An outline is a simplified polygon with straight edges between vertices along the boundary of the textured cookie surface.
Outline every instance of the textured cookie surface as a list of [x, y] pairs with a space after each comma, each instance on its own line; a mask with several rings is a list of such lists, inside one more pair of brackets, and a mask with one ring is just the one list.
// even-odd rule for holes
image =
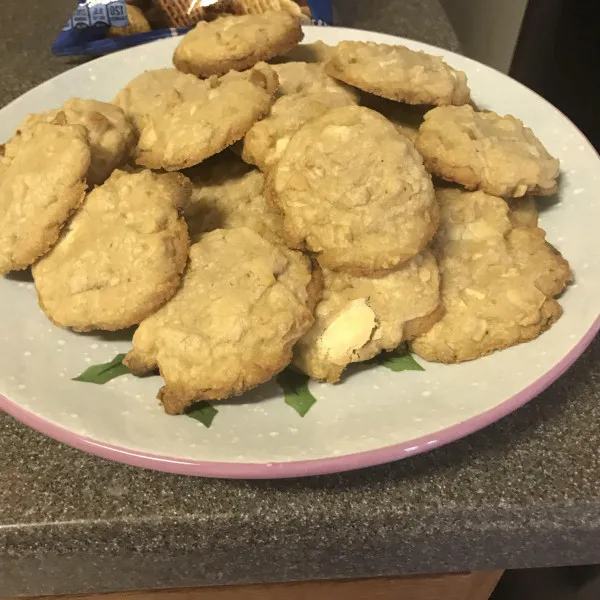
[[[61, 125], [41, 122], [33, 125], [21, 133], [17, 133], [5, 146], [0, 146], [0, 274], [28, 267], [54, 245], [64, 224], [72, 212], [80, 205], [86, 190], [85, 178], [90, 165], [90, 151], [86, 129], [82, 126]], [[61, 122], [65, 121], [64, 117], [59, 117]]]
[[278, 95], [286, 95], [300, 93], [329, 91], [347, 96], [349, 101], [357, 103], [359, 99], [359, 94], [357, 90], [328, 75], [321, 64], [311, 64], [303, 62], [287, 62], [285, 63], [272, 65], [273, 70], [277, 73], [279, 84]]
[[333, 108], [354, 105], [355, 101], [349, 95], [323, 90], [303, 93], [301, 92], [283, 96], [276, 100], [268, 116], [253, 125], [244, 138], [243, 143], [242, 158], [250, 164], [256, 165], [263, 171], [268, 171], [279, 161], [292, 137], [304, 124], [324, 114]]
[[118, 94], [114, 102], [122, 108], [138, 130], [139, 140], [134, 153], [135, 163], [154, 169], [177, 170], [192, 166], [213, 155], [242, 138], [254, 123], [269, 111], [276, 88], [277, 76], [267, 64], [261, 64], [253, 69], [242, 73], [232, 72], [220, 78], [214, 77], [207, 80], [200, 80], [193, 75], [185, 74], [173, 69], [161, 69], [146, 72], [136, 78]]
[[166, 383], [159, 395], [167, 413], [178, 414], [195, 401], [203, 399], [222, 399], [237, 395], [269, 379], [285, 367], [292, 359], [292, 345], [313, 323], [308, 291], [311, 281], [309, 260], [299, 254], [283, 251], [246, 227], [209, 232], [190, 248], [190, 260], [179, 291], [162, 309], [141, 324], [134, 335], [133, 348], [124, 362], [135, 373], [142, 373], [158, 367]]
[[258, 166], [261, 170], [266, 171], [274, 166], [281, 156], [293, 134], [308, 121], [317, 117], [334, 108], [356, 104], [359, 98], [357, 91], [328, 76], [324, 71], [321, 65], [296, 62], [291, 62], [272, 66], [279, 79], [278, 98], [265, 118], [253, 125], [243, 140], [242, 158], [247, 162]]
[[282, 11], [269, 11], [263, 14], [243, 15], [228, 15], [210, 22], [201, 21], [189, 32], [184, 36], [175, 51], [173, 59], [174, 64], [180, 71], [203, 77], [226, 74], [231, 69], [242, 71], [260, 62], [289, 51], [301, 41], [303, 37], [299, 18]]
[[442, 300], [446, 311], [445, 316], [425, 334], [416, 338], [411, 344], [413, 351], [427, 360], [452, 363], [475, 359], [501, 349], [533, 339], [547, 329], [560, 317], [562, 309], [554, 297], [560, 293], [571, 278], [570, 266], [545, 240], [545, 232], [534, 226], [512, 226], [508, 206], [504, 200], [481, 192], [464, 192], [454, 189], [444, 189], [437, 192], [441, 212], [440, 227], [432, 245], [440, 266]]
[[135, 146], [136, 138], [133, 127], [126, 117], [122, 109], [112, 104], [89, 99], [71, 98], [61, 108], [38, 114], [29, 115], [18, 129], [23, 130], [38, 122], [53, 122], [61, 112], [69, 125], [83, 125], [87, 130], [91, 153], [91, 162], [87, 178], [88, 185], [98, 185], [105, 181], [114, 169], [122, 165], [127, 159]]
[[529, 128], [525, 127], [521, 121], [509, 115], [502, 117], [494, 112], [475, 112], [471, 106], [456, 107], [438, 107], [426, 114], [415, 143], [424, 158], [426, 166], [431, 172], [447, 180], [459, 183], [471, 190], [480, 189], [489, 194], [508, 197], [519, 197], [529, 193], [548, 196], [556, 191], [556, 183], [559, 173], [559, 162], [549, 154], [543, 145]]
[[404, 46], [380, 44], [371, 42], [361, 42], [343, 41], [333, 48], [326, 66], [327, 72], [332, 76], [365, 91], [394, 100], [415, 104], [438, 105], [461, 105], [469, 102], [470, 94], [465, 73], [449, 66], [442, 58], [419, 51], [414, 51]]
[[396, 267], [419, 253], [433, 236], [437, 223], [437, 205], [430, 177], [423, 167], [422, 160], [410, 142], [384, 117], [366, 108], [353, 106], [334, 109], [306, 124], [292, 138], [279, 161], [269, 174], [266, 189], [269, 198], [283, 210], [286, 241], [291, 247], [305, 247], [317, 254], [321, 265], [335, 270], [344, 269], [364, 274]]
[[41, 307], [50, 319], [58, 325], [80, 331], [122, 329], [138, 323], [153, 313], [175, 293], [186, 263], [189, 244], [186, 226], [177, 209], [187, 202], [191, 189], [189, 181], [180, 173], [154, 174], [148, 170], [133, 174], [117, 171], [102, 185], [96, 188], [87, 196], [81, 208], [66, 227], [56, 246], [34, 266], [33, 273]]
[[193, 242], [198, 241], [203, 233], [217, 229], [229, 229], [239, 227], [247, 227], [255, 231], [268, 240], [282, 245], [283, 217], [263, 195], [264, 183], [264, 175], [259, 171], [248, 166], [232, 153], [226, 151], [187, 171], [186, 175], [191, 179], [193, 186], [192, 194], [184, 214], [189, 229], [190, 237]]
[[440, 317], [440, 279], [436, 260], [431, 252], [426, 250], [414, 258], [401, 268], [379, 277], [363, 277], [323, 269], [323, 295], [315, 310], [315, 322], [311, 328], [299, 341], [294, 350], [294, 364], [313, 378], [333, 382], [338, 381], [347, 364], [368, 360], [384, 350], [392, 350], [404, 341], [427, 331]]

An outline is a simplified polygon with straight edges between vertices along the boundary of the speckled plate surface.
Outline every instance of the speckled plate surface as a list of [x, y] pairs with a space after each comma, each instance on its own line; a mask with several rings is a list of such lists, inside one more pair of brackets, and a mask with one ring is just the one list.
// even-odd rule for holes
[[[393, 372], [381, 366], [355, 370], [340, 386], [311, 383], [310, 389], [318, 401], [303, 419], [284, 402], [280, 387], [273, 381], [234, 401], [218, 403], [219, 413], [210, 429], [188, 417], [167, 417], [154, 397], [162, 381], [156, 377], [138, 379], [126, 374], [101, 386], [71, 381], [89, 365], [106, 362], [130, 348], [130, 337], [115, 335], [78, 335], [52, 326], [39, 309], [30, 276], [22, 273], [0, 279], [0, 339], [4, 348], [0, 369], [0, 407], [27, 424], [63, 442], [107, 458], [144, 467], [194, 475], [243, 478], [290, 477], [347, 470], [392, 461], [442, 445], [481, 428], [518, 408], [560, 376], [585, 349], [599, 329], [600, 249], [597, 230], [600, 219], [600, 160], [591, 145], [565, 116], [533, 92], [496, 71], [458, 55], [409, 40], [358, 30], [308, 27], [305, 42], [321, 39], [331, 45], [345, 39], [399, 43], [445, 56], [450, 64], [467, 72], [477, 105], [520, 117], [562, 161], [562, 185], [557, 201], [549, 199], [540, 220], [550, 239], [570, 261], [577, 279], [560, 300], [566, 312], [555, 326], [536, 340], [470, 363], [447, 366], [422, 362], [425, 371]], [[6, 140], [26, 114], [56, 107], [73, 96], [110, 100], [130, 79], [147, 69], [169, 66], [177, 39], [168, 39], [111, 55], [74, 69], [34, 89], [0, 111], [0, 140]]]

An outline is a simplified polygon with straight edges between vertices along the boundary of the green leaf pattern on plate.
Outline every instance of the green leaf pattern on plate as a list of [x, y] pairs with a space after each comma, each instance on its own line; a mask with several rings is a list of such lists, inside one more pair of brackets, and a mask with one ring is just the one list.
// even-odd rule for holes
[[316, 402], [316, 398], [311, 393], [308, 386], [309, 380], [308, 376], [292, 368], [289, 367], [277, 375], [276, 381], [281, 387], [284, 393], [285, 403], [292, 407], [301, 417], [305, 416]]
[[408, 371], [423, 371], [425, 370], [405, 348], [400, 348], [394, 351], [382, 353], [375, 358], [376, 363], [389, 369], [395, 372]]
[[218, 412], [219, 411], [206, 401], [200, 401], [191, 406], [185, 413], [189, 417], [201, 422], [205, 427], [209, 428]]
[[[276, 376], [276, 382], [282, 388], [286, 403], [291, 407], [303, 418], [317, 401], [309, 389], [309, 377], [292, 367], [288, 367]], [[117, 377], [131, 373], [122, 362], [126, 355], [119, 354], [109, 362], [91, 366], [72, 380], [102, 385]], [[404, 346], [390, 352], [385, 352], [372, 359], [371, 363], [383, 366], [395, 372], [408, 371], [425, 371]], [[202, 423], [205, 427], [209, 428], [218, 412], [216, 408], [206, 401], [194, 403], [184, 414]]]
[[88, 367], [87, 369], [78, 376], [72, 379], [76, 381], [91, 383], [102, 385], [115, 378], [130, 373], [129, 369], [122, 362], [126, 355], [124, 354], [118, 354], [115, 358], [108, 362]]

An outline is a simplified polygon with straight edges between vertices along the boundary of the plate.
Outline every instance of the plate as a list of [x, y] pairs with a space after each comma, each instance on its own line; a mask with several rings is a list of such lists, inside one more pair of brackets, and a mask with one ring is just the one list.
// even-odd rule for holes
[[[382, 366], [354, 369], [342, 385], [309, 384], [317, 402], [303, 419], [284, 400], [280, 387], [272, 381], [236, 400], [218, 403], [219, 412], [210, 429], [192, 418], [166, 416], [155, 398], [161, 380], [156, 377], [138, 379], [128, 374], [98, 386], [71, 380], [92, 364], [104, 363], [130, 348], [130, 338], [123, 334], [81, 335], [53, 327], [40, 311], [29, 273], [19, 273], [0, 279], [0, 340], [6, 348], [0, 366], [0, 407], [28, 425], [71, 446], [114, 460], [148, 468], [193, 475], [239, 478], [291, 477], [344, 471], [392, 461], [440, 446], [484, 427], [521, 406], [559, 377], [587, 347], [599, 329], [600, 249], [597, 230], [600, 219], [600, 159], [591, 145], [569, 120], [541, 97], [510, 78], [467, 58], [414, 41], [371, 32], [337, 28], [306, 27], [305, 42], [353, 40], [398, 43], [446, 57], [450, 64], [467, 72], [477, 105], [520, 117], [562, 163], [561, 191], [557, 198], [542, 200], [541, 225], [572, 265], [576, 280], [561, 299], [565, 315], [541, 338], [472, 362], [449, 366], [421, 362], [426, 371], [394, 372]], [[0, 111], [0, 140], [6, 140], [26, 114], [52, 108], [75, 96], [109, 100], [134, 77], [146, 69], [170, 66], [177, 39], [168, 39], [113, 54], [75, 68], [35, 88]]]

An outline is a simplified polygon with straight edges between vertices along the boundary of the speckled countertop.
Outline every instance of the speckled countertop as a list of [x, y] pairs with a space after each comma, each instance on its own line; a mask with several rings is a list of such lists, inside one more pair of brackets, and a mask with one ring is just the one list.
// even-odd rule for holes
[[[411, 573], [600, 562], [600, 341], [596, 341], [569, 373], [536, 400], [494, 426], [444, 448], [390, 465], [347, 474], [292, 481], [248, 482], [194, 479], [139, 470], [92, 457], [47, 439], [0, 414], [0, 596], [94, 592], [172, 586], [279, 581], [312, 578], [357, 577]], [[50, 57], [49, 46], [75, 0], [4, 2], [0, 29], [0, 104], [6, 103], [34, 85], [68, 67], [68, 62]], [[458, 43], [436, 0], [357, 1], [336, 0], [338, 23], [404, 35], [454, 49]]]

